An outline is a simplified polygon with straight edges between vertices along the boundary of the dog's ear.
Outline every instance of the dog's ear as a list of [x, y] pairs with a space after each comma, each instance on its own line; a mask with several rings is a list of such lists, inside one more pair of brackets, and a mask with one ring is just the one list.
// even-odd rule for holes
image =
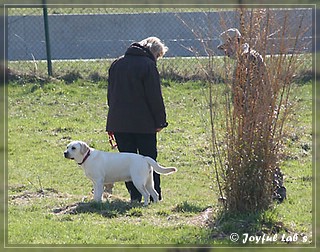
[[85, 155], [89, 148], [89, 147], [86, 143], [82, 142], [80, 144], [80, 153], [83, 155]]

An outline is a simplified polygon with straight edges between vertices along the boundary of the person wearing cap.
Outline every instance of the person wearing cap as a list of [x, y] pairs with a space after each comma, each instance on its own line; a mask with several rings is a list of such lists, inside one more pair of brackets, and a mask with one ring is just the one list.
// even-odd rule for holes
[[[107, 101], [109, 108], [107, 119], [106, 130], [111, 138], [114, 136], [119, 152], [125, 152], [136, 153], [153, 158], [155, 161], [157, 158], [157, 132], [168, 126], [166, 119], [166, 112], [161, 90], [160, 79], [156, 64], [158, 59], [165, 55], [168, 49], [157, 37], [149, 37], [141, 41], [131, 44], [124, 55], [115, 60], [111, 65], [109, 69]], [[140, 202], [142, 197], [131, 181], [126, 183], [126, 187], [130, 194], [131, 200]], [[160, 175], [154, 172], [154, 183], [155, 189], [159, 194], [159, 199], [162, 199], [160, 183]]]
[[220, 43], [217, 48], [224, 51], [225, 55], [229, 57], [234, 59], [236, 58], [236, 54], [240, 45], [241, 34], [238, 29], [234, 28], [231, 28], [221, 33], [219, 37], [220, 39]]
[[[259, 85], [265, 87], [264, 91], [268, 91], [268, 94], [272, 96], [272, 92], [267, 69], [262, 57], [259, 53], [251, 48], [248, 43], [242, 43], [242, 36], [238, 29], [234, 28], [230, 28], [219, 35], [220, 43], [217, 48], [224, 51], [225, 55], [237, 61], [237, 64], [234, 73], [234, 80], [237, 80], [237, 87], [244, 87], [248, 82], [248, 77], [251, 85], [255, 84], [260, 83]], [[255, 86], [254, 89], [258, 90], [260, 88]], [[238, 88], [233, 86], [234, 90]]]
[[[232, 85], [231, 85], [233, 108], [234, 106], [234, 114], [240, 118], [244, 118], [255, 111], [263, 112], [265, 113], [255, 113], [257, 126], [255, 130], [259, 129], [262, 130], [260, 125], [266, 113], [273, 113], [270, 108], [273, 108], [274, 97], [271, 82], [270, 84], [267, 68], [261, 55], [250, 47], [248, 43], [244, 43], [242, 36], [238, 29], [234, 28], [230, 28], [219, 35], [220, 43], [217, 48], [224, 51], [226, 56], [236, 60], [236, 66], [234, 71]], [[281, 203], [286, 197], [286, 189], [283, 185], [283, 175], [278, 167], [275, 172], [273, 182], [275, 190], [274, 191], [274, 198], [278, 199]]]

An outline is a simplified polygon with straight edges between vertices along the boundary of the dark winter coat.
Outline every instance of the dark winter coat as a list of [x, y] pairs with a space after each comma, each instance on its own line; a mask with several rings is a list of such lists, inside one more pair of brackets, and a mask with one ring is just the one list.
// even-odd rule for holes
[[155, 133], [157, 128], [162, 128], [167, 126], [165, 108], [161, 91], [159, 74], [156, 65], [156, 61], [150, 50], [143, 47], [136, 42], [129, 47], [124, 55], [113, 62], [109, 70], [108, 87], [108, 94], [107, 96], [109, 109], [108, 113], [106, 131], [111, 132], [140, 133]]

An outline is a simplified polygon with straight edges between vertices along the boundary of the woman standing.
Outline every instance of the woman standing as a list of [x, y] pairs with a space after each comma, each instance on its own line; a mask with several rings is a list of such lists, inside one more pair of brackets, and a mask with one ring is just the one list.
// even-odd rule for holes
[[[119, 152], [125, 152], [136, 153], [150, 157], [156, 160], [157, 156], [157, 140], [156, 133], [167, 127], [166, 115], [165, 108], [161, 91], [160, 79], [156, 64], [157, 60], [163, 56], [168, 49], [157, 37], [149, 37], [141, 41], [131, 44], [124, 55], [113, 62], [109, 70], [108, 87], [108, 94], [107, 96], [109, 109], [106, 128], [107, 132], [115, 137]], [[125, 183], [130, 194], [131, 200], [140, 202], [142, 197], [131, 181]], [[154, 172], [154, 181], [155, 189], [159, 194], [159, 201], [162, 197], [160, 183], [160, 175]]]

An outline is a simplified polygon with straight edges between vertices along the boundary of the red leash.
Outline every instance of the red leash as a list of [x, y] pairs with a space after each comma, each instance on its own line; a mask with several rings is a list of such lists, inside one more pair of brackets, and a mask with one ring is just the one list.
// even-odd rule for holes
[[117, 147], [116, 139], [115, 141], [114, 133], [112, 132], [107, 132], [108, 134], [109, 142], [113, 150], [114, 149]]

